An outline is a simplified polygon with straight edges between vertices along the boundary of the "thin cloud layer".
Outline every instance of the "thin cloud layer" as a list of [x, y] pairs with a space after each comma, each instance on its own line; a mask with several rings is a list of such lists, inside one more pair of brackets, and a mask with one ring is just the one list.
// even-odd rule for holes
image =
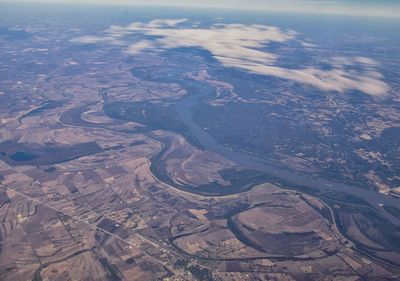
[[[159, 51], [176, 48], [186, 47], [191, 48], [195, 47], [204, 49], [210, 52], [214, 58], [226, 67], [231, 67], [257, 74], [275, 77], [313, 86], [325, 91], [335, 91], [343, 93], [350, 90], [356, 90], [372, 96], [385, 96], [391, 88], [382, 80], [383, 76], [376, 70], [378, 63], [370, 58], [362, 57], [335, 57], [331, 59], [331, 69], [324, 70], [313, 67], [306, 67], [295, 69], [284, 68], [277, 65], [278, 55], [264, 50], [267, 45], [272, 42], [283, 43], [296, 39], [297, 32], [291, 31], [284, 31], [276, 27], [263, 25], [223, 24], [215, 24], [208, 28], [186, 27], [180, 27], [187, 19], [157, 19], [146, 23], [136, 22], [126, 26], [112, 26], [106, 30], [104, 36], [85, 36], [72, 39], [71, 42], [92, 43], [97, 44], [102, 43], [126, 46], [126, 53], [133, 55], [137, 55], [146, 51]], [[127, 36], [136, 33], [154, 37], [156, 39], [140, 40], [133, 43], [127, 41]], [[305, 50], [309, 50], [310, 45], [305, 46]]]

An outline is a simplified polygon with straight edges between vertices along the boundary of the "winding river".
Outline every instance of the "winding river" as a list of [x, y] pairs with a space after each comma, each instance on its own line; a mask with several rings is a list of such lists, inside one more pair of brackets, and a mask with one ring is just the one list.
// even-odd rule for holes
[[[244, 153], [235, 151], [219, 143], [209, 134], [194, 122], [193, 117], [193, 109], [200, 100], [206, 97], [209, 91], [201, 91], [200, 93], [190, 94], [182, 99], [176, 104], [175, 109], [181, 120], [190, 130], [191, 133], [205, 149], [216, 153], [234, 162], [243, 167], [256, 170], [270, 174], [276, 177], [295, 184], [312, 188], [324, 191], [340, 192], [352, 195], [367, 202], [372, 206], [382, 215], [394, 224], [400, 226], [400, 220], [394, 217], [383, 208], [380, 204], [400, 208], [400, 200], [394, 197], [373, 191], [367, 190], [356, 186], [335, 182], [321, 178], [312, 178], [306, 174], [295, 173], [295, 172], [269, 164], [263, 159]], [[184, 86], [181, 80], [180, 82], [181, 86]], [[210, 87], [207, 85], [202, 83], [203, 86]]]
[[189, 129], [192, 135], [203, 148], [216, 153], [236, 163], [244, 168], [253, 169], [273, 176], [296, 185], [312, 188], [322, 192], [340, 192], [354, 196], [368, 203], [380, 213], [384, 217], [395, 225], [400, 226], [400, 220], [389, 213], [383, 207], [383, 205], [400, 208], [400, 199], [384, 194], [348, 184], [336, 182], [322, 178], [312, 178], [310, 175], [299, 173], [280, 167], [272, 162], [241, 152], [235, 151], [219, 143], [195, 122], [193, 116], [193, 110], [197, 103], [209, 95], [214, 93], [215, 89], [211, 86], [203, 82], [187, 79], [178, 79], [172, 77], [178, 77], [183, 73], [176, 69], [171, 69], [174, 75], [167, 78], [163, 78], [159, 77], [155, 78], [151, 77], [151, 72], [142, 71], [138, 68], [131, 71], [134, 76], [148, 81], [157, 82], [177, 83], [189, 93], [189, 94], [176, 103], [175, 109], [180, 119]]

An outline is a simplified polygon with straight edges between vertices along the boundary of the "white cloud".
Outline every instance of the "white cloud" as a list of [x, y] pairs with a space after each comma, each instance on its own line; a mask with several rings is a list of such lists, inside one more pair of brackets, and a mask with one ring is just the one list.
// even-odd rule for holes
[[128, 47], [127, 52], [132, 55], [138, 54], [147, 49], [151, 49], [153, 48], [153, 44], [150, 41], [146, 40], [142, 40], [137, 43], [133, 44]]
[[[356, 90], [372, 96], [383, 96], [387, 94], [390, 88], [382, 79], [383, 75], [376, 70], [378, 62], [366, 57], [335, 57], [330, 60], [331, 70], [323, 70], [313, 67], [305, 67], [294, 69], [285, 68], [277, 66], [278, 55], [265, 50], [266, 46], [272, 42], [283, 43], [296, 39], [297, 33], [293, 31], [284, 31], [276, 27], [261, 25], [223, 24], [215, 24], [208, 28], [181, 27], [180, 24], [186, 21], [186, 19], [156, 19], [148, 23], [136, 22], [126, 26], [112, 26], [106, 30], [104, 37], [86, 36], [74, 39], [73, 42], [94, 43], [121, 44], [124, 36], [137, 33], [156, 37], [152, 40], [142, 40], [131, 43], [126, 43], [128, 54], [137, 55], [145, 51], [169, 49], [184, 47], [195, 47], [204, 49], [210, 52], [214, 58], [227, 67], [232, 67], [257, 74], [271, 76], [313, 86], [325, 91], [337, 91], [342, 93], [351, 90]], [[318, 47], [300, 40], [300, 44], [306, 49]]]
[[300, 40], [299, 39], [299, 43], [305, 48], [315, 48], [318, 46], [312, 43]]
[[89, 35], [87, 36], [83, 36], [71, 39], [70, 42], [86, 44], [97, 44], [104, 43], [114, 45], [125, 45], [125, 43], [117, 38], [116, 36], [95, 36]]

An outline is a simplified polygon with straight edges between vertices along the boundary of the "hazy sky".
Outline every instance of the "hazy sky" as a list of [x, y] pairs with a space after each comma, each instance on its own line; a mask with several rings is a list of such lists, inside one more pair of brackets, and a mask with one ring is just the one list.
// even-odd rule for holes
[[166, 0], [76, 0], [0, 0], [0, 2], [42, 2], [57, 3], [61, 2], [66, 3], [95, 4], [101, 3], [104, 4], [125, 4], [134, 5], [157, 6], [172, 6], [226, 8], [258, 10], [284, 11], [293, 12], [328, 14], [357, 15], [395, 17], [400, 17], [400, 0]]

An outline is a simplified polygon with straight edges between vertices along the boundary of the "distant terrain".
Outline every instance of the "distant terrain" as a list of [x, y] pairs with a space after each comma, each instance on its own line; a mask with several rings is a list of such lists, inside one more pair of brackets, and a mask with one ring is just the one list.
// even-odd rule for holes
[[398, 20], [373, 18], [367, 27], [361, 18], [330, 16], [326, 18], [299, 16], [284, 20], [278, 15], [227, 13], [222, 19], [217, 12], [111, 7], [63, 7], [62, 11], [39, 5], [33, 15], [27, 7], [1, 4], [7, 13], [0, 22], [0, 280], [373, 280], [398, 280], [400, 275], [400, 56]]

